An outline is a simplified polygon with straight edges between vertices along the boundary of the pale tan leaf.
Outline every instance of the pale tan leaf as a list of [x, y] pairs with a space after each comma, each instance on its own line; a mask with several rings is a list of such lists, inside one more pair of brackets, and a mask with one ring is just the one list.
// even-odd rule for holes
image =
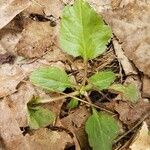
[[136, 137], [133, 142], [130, 146], [130, 149], [133, 150], [150, 150], [150, 137], [148, 127], [146, 123], [147, 122], [143, 122], [142, 128], [141, 128], [139, 132], [136, 136]]
[[16, 87], [20, 82], [21, 81], [22, 81], [25, 76], [20, 67], [16, 65], [12, 65], [6, 64], [1, 66], [0, 67], [0, 97], [3, 97], [11, 94], [15, 92], [16, 91]]
[[135, 68], [130, 61], [125, 55], [123, 50], [122, 50], [121, 46], [118, 42], [118, 41], [114, 39], [113, 41], [115, 53], [116, 53], [118, 60], [121, 64], [124, 71], [126, 75], [137, 74], [137, 72]]
[[42, 56], [47, 50], [51, 45], [52, 44], [51, 37], [51, 32], [52, 30], [48, 22], [36, 22], [34, 21], [27, 25], [27, 26], [22, 33], [22, 37], [19, 41], [15, 48], [18, 54], [24, 57], [30, 57], [28, 58], [38, 57]]
[[110, 10], [102, 14], [107, 23], [111, 26], [114, 33], [122, 44], [122, 47], [125, 52], [125, 55], [131, 60], [132, 60], [136, 67], [145, 74], [149, 76], [150, 76], [150, 65], [150, 38], [150, 23], [149, 25], [150, 19], [149, 15], [150, 13], [150, 1], [142, 1], [138, 0], [135, 2], [131, 1], [123, 4], [124, 5], [123, 9], [122, 6], [121, 6], [114, 10]]
[[13, 114], [8, 105], [6, 102], [6, 99], [4, 99], [0, 101], [0, 108], [1, 112], [0, 113], [0, 136], [6, 149], [9, 150], [26, 150], [30, 149], [28, 143], [22, 134], [22, 131], [20, 129], [18, 124], [13, 115]]
[[25, 83], [21, 84], [17, 91], [17, 92], [14, 93], [9, 96], [7, 100], [11, 110], [14, 115], [14, 117], [17, 121], [20, 127], [24, 127], [27, 126], [27, 104], [33, 97], [37, 95], [33, 87], [30, 83], [26, 82], [28, 83]]
[[4, 27], [6, 25], [18, 14], [28, 7], [31, 3], [31, 1], [29, 0], [1, 0], [0, 3], [0, 29]]
[[31, 148], [32, 146], [32, 150], [38, 150], [36, 149], [41, 150], [64, 150], [66, 146], [70, 144], [70, 145], [72, 144], [73, 146], [73, 141], [70, 135], [64, 131], [59, 132], [57, 131], [53, 131], [49, 129], [45, 128], [42, 128], [36, 131], [32, 132], [32, 135], [27, 134], [26, 137], [28, 139], [30, 146]]
[[150, 98], [150, 91], [149, 93], [150, 87], [150, 77], [149, 77], [145, 75], [143, 78], [143, 85], [142, 83], [143, 87], [142, 86], [143, 90], [142, 96], [145, 97]]

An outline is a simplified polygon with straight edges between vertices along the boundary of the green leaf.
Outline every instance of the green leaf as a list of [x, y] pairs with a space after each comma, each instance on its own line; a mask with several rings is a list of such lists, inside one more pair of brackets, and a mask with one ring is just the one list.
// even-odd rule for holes
[[69, 109], [73, 109], [77, 107], [79, 103], [79, 101], [77, 99], [73, 98], [72, 98], [68, 104], [67, 106]]
[[[101, 90], [108, 89], [109, 86], [114, 82], [115, 78], [115, 74], [111, 71], [101, 71], [103, 72], [99, 72], [95, 74], [89, 78], [89, 83], [90, 83], [95, 86]], [[89, 86], [88, 84], [87, 86]]]
[[30, 75], [30, 80], [33, 84], [42, 88], [46, 90], [55, 91], [64, 91], [67, 87], [71, 87], [72, 86], [70, 80], [69, 82], [69, 78], [64, 70], [62, 70], [56, 67], [48, 67], [44, 68], [40, 68], [32, 72], [31, 77]]
[[88, 135], [88, 138], [90, 146], [94, 149], [92, 150], [112, 150], [112, 145], [114, 140], [117, 136], [119, 132], [119, 128], [117, 123], [115, 119], [109, 115], [104, 113], [99, 113], [94, 109], [93, 108], [93, 113], [88, 119], [86, 123], [85, 129]]
[[37, 129], [41, 127], [44, 127], [53, 123], [55, 119], [55, 116], [53, 112], [43, 108], [39, 106], [33, 107], [29, 106], [28, 109], [28, 121], [30, 128], [35, 129]]
[[129, 101], [133, 103], [136, 103], [139, 99], [139, 92], [137, 88], [134, 84], [124, 85], [118, 84], [114, 84], [109, 87], [109, 88], [112, 92], [119, 93], [123, 96], [124, 99]]
[[62, 49], [69, 54], [75, 57], [80, 56], [84, 58], [85, 60], [92, 59], [98, 56], [103, 53], [106, 49], [106, 45], [110, 39], [112, 35], [112, 33], [110, 27], [106, 25], [105, 24], [101, 16], [95, 12], [93, 8], [91, 8], [89, 4], [83, 0], [76, 0], [73, 6], [66, 6], [63, 12], [62, 21], [61, 19], [60, 38], [60, 44]]

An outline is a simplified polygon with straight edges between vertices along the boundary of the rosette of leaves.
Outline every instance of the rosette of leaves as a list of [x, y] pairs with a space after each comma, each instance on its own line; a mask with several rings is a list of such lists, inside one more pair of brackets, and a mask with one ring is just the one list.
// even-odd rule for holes
[[[107, 43], [109, 42], [112, 36], [112, 32], [110, 27], [104, 23], [103, 18], [98, 14], [94, 10], [86, 1], [82, 0], [76, 0], [73, 6], [69, 6], [69, 5], [65, 7], [62, 15], [60, 31], [60, 46], [66, 53], [75, 57], [79, 56], [83, 58], [83, 62], [86, 64], [89, 60], [95, 58], [105, 52]], [[32, 72], [30, 80], [34, 85], [39, 87], [46, 91], [62, 93], [66, 88], [71, 88], [75, 91], [69, 94], [65, 94], [62, 98], [72, 97], [68, 105], [71, 109], [72, 109], [78, 106], [78, 100], [79, 100], [76, 96], [84, 95], [89, 91], [96, 87], [99, 90], [106, 90], [108, 89], [114, 92], [118, 92], [127, 100], [133, 102], [137, 102], [139, 97], [138, 96], [137, 88], [133, 85], [124, 86], [120, 84], [113, 84], [116, 78], [115, 74], [111, 71], [101, 71], [94, 74], [87, 80], [87, 84], [84, 83], [81, 87], [81, 85], [72, 83], [70, 78], [68, 74], [62, 69], [55, 67], [48, 67], [44, 68], [40, 68]], [[85, 126], [89, 141], [90, 146], [95, 150], [111, 150], [113, 141], [117, 137], [119, 129], [117, 122], [112, 116], [105, 113], [99, 112], [96, 109], [92, 108], [92, 115], [88, 119]], [[41, 100], [43, 99], [39, 99], [33, 102], [35, 104], [29, 107], [29, 117], [30, 123], [29, 125], [33, 128], [37, 128], [49, 124], [45, 120], [42, 114], [40, 119], [40, 114], [39, 107], [34, 105], [45, 102], [51, 102], [51, 100], [47, 101]], [[50, 124], [50, 118], [46, 111], [45, 112]], [[36, 117], [39, 120], [37, 124]], [[54, 118], [54, 114], [50, 116]], [[56, 98], [52, 100], [55, 100], [60, 98]], [[43, 123], [42, 124], [42, 119], [43, 118]]]

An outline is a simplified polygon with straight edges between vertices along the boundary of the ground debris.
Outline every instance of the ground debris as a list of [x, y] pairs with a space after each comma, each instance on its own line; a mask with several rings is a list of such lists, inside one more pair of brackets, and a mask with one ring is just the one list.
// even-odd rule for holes
[[150, 68], [150, 54], [149, 47], [150, 49], [149, 43], [150, 39], [149, 38], [149, 34], [150, 28], [149, 24], [150, 4], [150, 3], [145, 1], [141, 2], [142, 1], [136, 1], [135, 3], [131, 2], [129, 2], [126, 4], [124, 4], [124, 7], [119, 7], [116, 9], [107, 11], [103, 13], [103, 16], [106, 22], [111, 26], [114, 33], [122, 44], [122, 47], [124, 51], [126, 56], [134, 63], [137, 68], [145, 74], [149, 76], [150, 76], [150, 70], [146, 68]]
[[0, 21], [1, 19], [0, 24], [0, 29], [4, 27], [6, 25], [18, 14], [28, 7], [31, 3], [31, 1], [29, 0], [6, 0], [8, 1], [4, 0], [1, 0], [0, 3]]
[[49, 129], [45, 128], [41, 128], [41, 129], [34, 131], [33, 130], [30, 136], [30, 134], [26, 134], [25, 136], [28, 141], [31, 148], [31, 150], [38, 150], [36, 149], [41, 150], [63, 150], [68, 146], [73, 146], [74, 144], [74, 143], [70, 135], [64, 131], [58, 132], [60, 131], [53, 131]]
[[22, 133], [17, 122], [14, 117], [12, 112], [9, 107], [6, 101], [6, 99], [4, 99], [0, 101], [0, 108], [1, 112], [0, 115], [0, 136], [2, 140], [2, 144], [3, 143], [5, 148], [8, 150], [25, 150], [29, 149], [29, 146], [27, 141], [22, 134]]
[[134, 140], [130, 146], [130, 149], [133, 150], [149, 150], [150, 148], [150, 137], [148, 127], [146, 123], [147, 122], [143, 122], [143, 124], [140, 130], [137, 134]]

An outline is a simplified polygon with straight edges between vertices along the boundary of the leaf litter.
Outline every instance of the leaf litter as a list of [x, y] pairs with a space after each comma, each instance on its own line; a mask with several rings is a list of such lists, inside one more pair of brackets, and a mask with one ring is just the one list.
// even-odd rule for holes
[[[36, 0], [26, 10], [26, 7], [19, 12], [24, 11], [18, 15], [22, 15], [22, 29], [17, 31], [19, 33], [15, 43], [14, 44], [12, 38], [11, 49], [7, 46], [7, 41], [4, 41], [4, 34], [1, 35], [1, 40], [7, 47], [3, 46], [5, 52], [8, 51], [14, 53], [16, 58], [13, 65], [8, 63], [12, 62], [10, 61], [3, 60], [0, 67], [1, 84], [1, 98], [6, 97], [5, 99], [2, 99], [1, 104], [3, 112], [1, 116], [1, 131], [0, 135], [2, 138], [4, 146], [8, 149], [13, 148], [14, 144], [20, 143], [18, 146], [19, 149], [28, 149], [29, 144], [34, 149], [41, 147], [41, 149], [64, 149], [67, 144], [73, 146], [75, 141], [79, 142], [81, 147], [88, 149], [84, 146], [89, 144], [87, 142], [87, 136], [83, 127], [85, 122], [90, 114], [87, 107], [84, 109], [84, 113], [82, 116], [82, 107], [86, 107], [84, 105], [68, 112], [67, 116], [60, 118], [61, 108], [64, 101], [51, 103], [44, 106], [46, 108], [50, 108], [50, 110], [55, 110], [57, 115], [57, 122], [58, 128], [62, 126], [73, 133], [74, 139], [65, 131], [60, 132], [47, 129], [47, 128], [40, 129], [36, 131], [26, 133], [25, 138], [22, 134], [22, 132], [19, 127], [27, 127], [27, 111], [26, 106], [33, 96], [45, 95], [43, 97], [47, 98], [49, 94], [39, 91], [39, 88], [32, 87], [30, 83], [26, 83], [29, 75], [32, 71], [41, 66], [56, 66], [60, 64], [67, 70], [68, 66], [67, 67], [68, 60], [60, 50], [58, 44], [58, 39], [59, 19], [57, 22], [58, 24], [54, 27], [49, 26], [50, 22], [40, 22], [29, 19], [27, 15], [33, 13], [39, 13], [42, 15], [52, 15], [58, 19], [61, 15], [64, 3], [51, 0], [53, 2]], [[147, 35], [145, 29], [138, 29], [138, 32], [143, 34], [142, 38], [138, 39], [135, 31], [137, 30], [136, 25], [146, 26], [147, 29], [147, 18], [143, 16], [144, 22], [143, 24], [136, 18], [141, 16], [139, 6], [136, 6], [132, 3], [118, 1], [118, 3], [113, 1], [93, 1], [92, 3], [97, 3], [100, 5], [98, 11], [101, 12], [115, 7], [120, 10], [114, 10], [115, 16], [111, 11], [103, 13], [104, 19], [112, 28], [114, 33], [123, 44], [121, 44], [127, 58], [131, 60], [137, 68], [145, 74], [149, 76], [148, 69], [148, 61], [145, 61], [145, 55], [141, 49], [147, 50]], [[149, 111], [149, 103], [142, 99], [140, 102], [132, 107], [129, 103], [120, 101], [116, 104], [113, 110], [117, 111], [120, 120], [123, 124], [128, 125], [129, 130], [143, 115]], [[98, 60], [98, 58], [94, 59], [92, 66], [88, 65], [90, 69], [89, 74], [98, 70], [102, 70], [105, 68], [117, 68], [117, 72], [123, 79], [123, 83], [125, 77], [130, 76], [130, 73], [125, 75], [124, 73], [122, 69], [125, 69], [124, 65], [120, 62], [123, 65], [120, 67], [116, 55], [110, 51], [114, 51], [115, 47], [107, 50], [109, 51], [103, 54], [104, 60]], [[9, 33], [7, 37], [12, 37], [12, 31], [7, 27], [13, 23], [13, 18], [16, 19], [13, 14], [3, 26], [3, 32]], [[139, 12], [128, 18], [128, 15], [123, 16], [124, 20], [119, 21], [122, 11], [130, 9], [131, 7]], [[77, 71], [74, 67], [74, 63], [69, 64], [69, 70], [73, 75]], [[110, 97], [112, 101], [108, 102], [109, 99], [103, 102], [97, 102], [99, 105], [108, 103], [112, 106], [115, 101]], [[144, 6], [146, 2], [138, 2], [138, 4], [144, 8], [147, 17], [148, 6]], [[143, 93], [147, 92], [147, 83], [149, 82], [143, 80]], [[133, 29], [134, 33], [128, 30], [128, 23], [126, 23], [126, 19], [130, 21], [131, 25], [129, 29]], [[137, 44], [144, 39], [146, 42], [136, 49]], [[132, 47], [136, 52], [134, 56], [130, 52], [128, 47]], [[125, 28], [125, 32], [118, 32], [120, 29]], [[109, 92], [106, 96], [104, 92], [101, 97], [109, 96]], [[12, 134], [13, 140], [10, 141], [9, 138]], [[3, 131], [8, 131], [6, 137]], [[3, 119], [3, 117], [7, 112], [7, 117]], [[81, 67], [82, 63], [78, 65], [83, 70], [85, 69]], [[66, 125], [68, 118], [69, 120], [69, 125]], [[68, 58], [73, 60], [75, 64], [76, 59]], [[15, 32], [15, 24], [12, 28]], [[145, 97], [149, 98], [148, 94], [144, 95]], [[134, 43], [129, 42], [135, 39]], [[113, 63], [116, 59], [118, 63]], [[120, 141], [123, 146], [124, 142]], [[6, 14], [3, 18], [7, 18]], [[111, 20], [109, 16], [113, 16]], [[114, 25], [113, 19], [116, 21]], [[134, 18], [132, 24], [132, 17]], [[120, 9], [124, 6], [123, 10]], [[17, 55], [25, 57], [23, 58]], [[109, 59], [111, 55], [112, 59]], [[124, 109], [125, 113], [122, 113]], [[120, 73], [119, 69], [122, 70]], [[32, 7], [33, 5], [37, 7]], [[81, 73], [81, 78], [83, 77]], [[11, 130], [8, 128], [11, 127]], [[108, 59], [104, 59], [108, 57]]]

